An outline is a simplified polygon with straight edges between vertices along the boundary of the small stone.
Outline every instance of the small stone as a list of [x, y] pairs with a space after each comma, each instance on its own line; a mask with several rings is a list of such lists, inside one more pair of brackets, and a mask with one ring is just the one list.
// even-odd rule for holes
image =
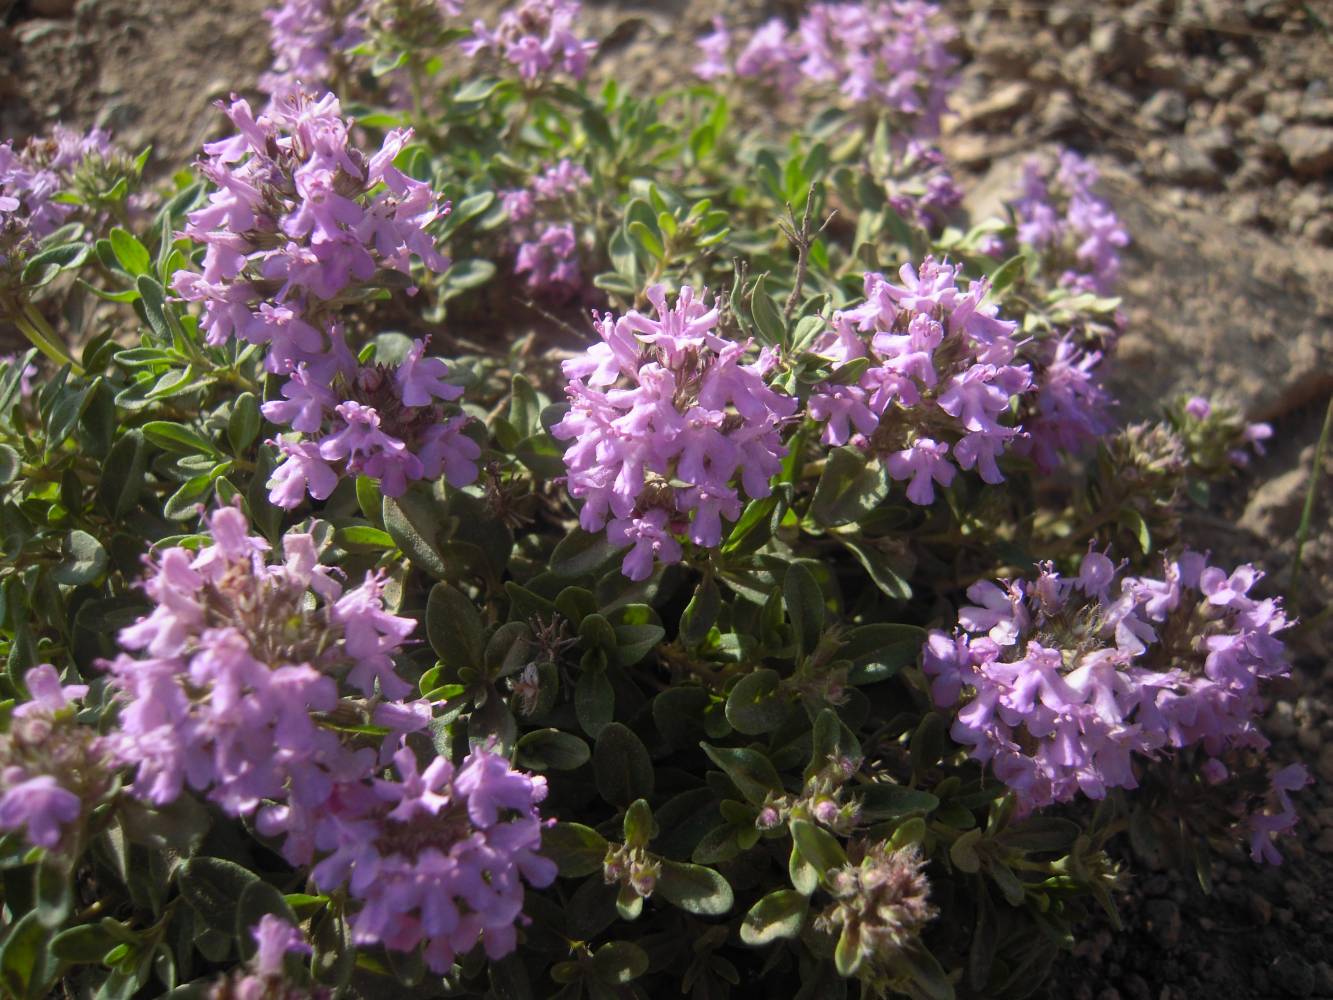
[[1143, 105], [1139, 116], [1145, 121], [1165, 130], [1180, 129], [1187, 120], [1189, 115], [1189, 106], [1183, 95], [1174, 90], [1159, 90]]
[[1318, 993], [1326, 995], [1333, 994], [1333, 968], [1327, 961], [1321, 961], [1314, 964], [1315, 988]]
[[962, 116], [963, 121], [968, 124], [999, 123], [1016, 117], [1031, 105], [1033, 98], [1033, 87], [1024, 81], [1013, 81], [999, 88], [968, 107]]
[[1299, 912], [1306, 912], [1312, 909], [1316, 900], [1316, 893], [1309, 883], [1296, 879], [1289, 879], [1283, 882], [1283, 887], [1289, 902], [1294, 909]]
[[1318, 730], [1314, 726], [1307, 724], [1301, 726], [1297, 734], [1297, 742], [1303, 751], [1312, 753], [1318, 751], [1323, 742]]
[[1115, 987], [1107, 987], [1097, 994], [1096, 1000], [1121, 1000], [1121, 994]]
[[1323, 96], [1313, 97], [1308, 95], [1301, 101], [1300, 112], [1300, 117], [1306, 121], [1317, 122], [1333, 122], [1333, 97]]
[[1274, 985], [1288, 996], [1303, 997], [1312, 996], [1315, 988], [1315, 971], [1302, 957], [1288, 951], [1275, 959], [1269, 969], [1269, 975]]
[[1326, 246], [1333, 246], [1333, 218], [1326, 216], [1314, 217], [1306, 223], [1302, 231], [1304, 237], [1319, 245]]
[[1320, 834], [1313, 844], [1314, 850], [1322, 854], [1329, 855], [1333, 855], [1333, 828], [1325, 828]]
[[1251, 909], [1260, 924], [1266, 925], [1271, 922], [1273, 914], [1272, 904], [1260, 894], [1252, 892], [1249, 899]]
[[1162, 177], [1171, 182], [1185, 185], [1212, 186], [1220, 181], [1219, 171], [1210, 158], [1189, 139], [1178, 138], [1167, 141], [1167, 149], [1161, 163]]
[[1139, 973], [1130, 973], [1124, 979], [1121, 984], [1130, 1000], [1153, 1000], [1153, 995], [1147, 982]]
[[1076, 127], [1080, 122], [1080, 114], [1074, 99], [1067, 90], [1057, 90], [1048, 97], [1040, 113], [1040, 120], [1043, 127], [1054, 134]]
[[1273, 712], [1268, 721], [1268, 730], [1279, 739], [1289, 739], [1295, 736], [1297, 729], [1295, 718], [1294, 707], [1290, 701], [1278, 701], [1274, 707]]
[[1316, 770], [1320, 778], [1325, 781], [1333, 781], [1333, 744], [1325, 744], [1320, 751], [1316, 766]]
[[1252, 193], [1243, 193], [1235, 198], [1226, 210], [1226, 218], [1235, 225], [1253, 225], [1262, 221], [1261, 201], [1259, 195]]
[[1223, 66], [1204, 81], [1204, 92], [1210, 97], [1216, 100], [1220, 100], [1231, 96], [1244, 85], [1246, 78], [1244, 73], [1230, 66]]
[[1168, 899], [1150, 899], [1145, 906], [1145, 915], [1149, 930], [1156, 934], [1167, 947], [1174, 947], [1179, 941], [1182, 924], [1179, 907], [1176, 903]]
[[1292, 168], [1298, 175], [1315, 176], [1333, 168], [1333, 128], [1307, 125], [1296, 125], [1282, 130], [1278, 140], [1281, 148]]

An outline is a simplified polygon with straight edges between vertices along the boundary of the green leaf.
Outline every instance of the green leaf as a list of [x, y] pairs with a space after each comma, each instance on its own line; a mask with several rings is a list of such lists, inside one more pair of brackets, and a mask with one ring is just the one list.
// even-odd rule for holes
[[717, 620], [721, 605], [721, 595], [714, 578], [711, 574], [704, 577], [697, 586], [694, 594], [682, 615], [680, 626], [681, 635], [687, 646], [694, 646], [702, 643]]
[[[1033, 853], [1056, 852], [1064, 853], [1072, 848], [1081, 831], [1077, 823], [1058, 817], [1033, 816], [1007, 829], [996, 838], [1006, 847]], [[1135, 810], [1145, 814], [1147, 810]]]
[[794, 562], [788, 567], [783, 586], [784, 600], [797, 648], [807, 655], [814, 650], [823, 632], [825, 620], [825, 609], [823, 593], [812, 572], [802, 562]]
[[1131, 507], [1124, 507], [1119, 512], [1117, 516], [1119, 523], [1134, 535], [1142, 551], [1146, 555], [1152, 552], [1152, 543], [1151, 534], [1146, 521], [1138, 511]]
[[147, 450], [143, 434], [137, 429], [131, 429], [115, 442], [106, 460], [97, 489], [98, 502], [113, 518], [119, 520], [133, 510], [144, 487], [147, 464]]
[[30, 257], [24, 266], [21, 278], [23, 284], [32, 288], [42, 287], [50, 282], [62, 272], [80, 266], [92, 250], [88, 244], [81, 242], [75, 242], [49, 248]]
[[601, 871], [609, 845], [607, 840], [591, 828], [577, 823], [559, 822], [543, 832], [541, 839], [541, 854], [557, 864], [561, 876], [567, 878], [578, 878]]
[[836, 839], [822, 828], [806, 820], [794, 819], [790, 825], [794, 841], [801, 854], [802, 858], [812, 864], [821, 875], [827, 874], [830, 870], [841, 867], [847, 863], [846, 855]]
[[64, 556], [52, 571], [52, 577], [57, 583], [73, 586], [94, 582], [105, 571], [108, 561], [107, 553], [99, 541], [87, 532], [75, 528], [67, 537]]
[[839, 975], [846, 979], [855, 976], [865, 957], [859, 945], [859, 933], [856, 924], [847, 924], [842, 930], [836, 945], [834, 955], [835, 967]]
[[913, 772], [919, 774], [938, 763], [948, 750], [947, 727], [942, 715], [936, 712], [930, 712], [923, 717], [909, 741], [909, 751]]
[[57, 934], [50, 943], [50, 952], [61, 960], [76, 964], [100, 964], [108, 952], [122, 942], [99, 924], [86, 924], [70, 928]]
[[178, 423], [166, 421], [152, 421], [143, 425], [142, 432], [146, 439], [163, 450], [181, 454], [201, 454], [211, 456], [220, 456], [219, 451], [208, 441], [195, 432]]
[[926, 637], [925, 631], [915, 626], [880, 623], [856, 627], [845, 634], [838, 656], [849, 660], [854, 664], [847, 680], [854, 684], [868, 684], [886, 680], [897, 674], [902, 667], [915, 663]]
[[48, 931], [41, 923], [37, 913], [33, 911], [25, 914], [11, 925], [0, 949], [0, 980], [11, 997], [22, 998], [30, 996], [30, 987], [40, 983], [34, 978], [40, 975], [40, 969], [44, 962]]
[[628, 223], [627, 230], [630, 236], [653, 258], [659, 261], [665, 260], [666, 252], [659, 236], [655, 231], [641, 221], [633, 221]]
[[879, 589], [887, 596], [895, 600], [908, 600], [912, 595], [911, 585], [891, 566], [887, 555], [872, 544], [862, 539], [855, 539], [840, 535], [839, 540], [856, 558]]
[[613, 628], [615, 640], [615, 661], [626, 668], [638, 663], [659, 645], [665, 635], [665, 629], [655, 623], [619, 625]]
[[949, 854], [951, 862], [958, 870], [968, 874], [974, 874], [980, 871], [981, 865], [981, 859], [977, 851], [977, 845], [984, 835], [980, 829], [972, 829], [959, 836], [950, 846]]
[[1011, 257], [1000, 265], [991, 275], [991, 284], [990, 295], [998, 296], [1017, 280], [1025, 274], [1026, 258], [1022, 253]]
[[641, 798], [634, 801], [625, 812], [622, 827], [625, 845], [635, 849], [645, 848], [653, 838], [655, 831], [655, 826], [652, 811], [646, 799]]
[[60, 859], [47, 853], [36, 866], [35, 879], [36, 911], [40, 923], [46, 928], [57, 928], [61, 926], [71, 911], [73, 899], [71, 874]]
[[434, 652], [445, 665], [455, 670], [467, 668], [478, 669], [483, 668], [484, 646], [484, 626], [476, 606], [466, 595], [447, 583], [437, 583], [431, 590], [428, 598], [425, 623], [428, 639]]
[[733, 905], [734, 899], [731, 885], [720, 873], [704, 866], [668, 860], [663, 860], [654, 895], [691, 914], [702, 916], [718, 916], [729, 912]]
[[606, 569], [611, 561], [617, 558], [619, 550], [608, 541], [605, 532], [591, 534], [581, 529], [576, 529], [564, 537], [555, 547], [550, 558], [550, 572], [559, 578], [570, 579], [596, 574]]
[[652, 713], [654, 722], [661, 735], [675, 748], [681, 749], [695, 746], [706, 734], [704, 716], [712, 701], [708, 691], [698, 685], [683, 685], [668, 688], [657, 695], [652, 702]]
[[218, 858], [202, 856], [185, 860], [176, 871], [176, 879], [182, 895], [198, 915], [209, 927], [230, 935], [235, 932], [240, 899], [246, 888], [259, 879], [256, 875], [236, 863]]
[[1022, 883], [1010, 868], [1002, 863], [994, 862], [989, 865], [988, 872], [1009, 904], [1016, 907], [1022, 905], [1026, 897], [1026, 893]]
[[551, 728], [529, 731], [517, 741], [517, 764], [526, 769], [535, 771], [558, 770], [574, 770], [586, 763], [592, 757], [586, 741], [575, 735]]
[[458, 103], [473, 103], [483, 101], [498, 89], [501, 85], [502, 81], [492, 78], [480, 78], [470, 80], [460, 87], [454, 95], [454, 101]]
[[604, 727], [597, 736], [593, 754], [594, 775], [598, 792], [604, 800], [613, 805], [626, 807], [638, 798], [651, 798], [653, 791], [655, 774], [651, 758], [639, 737], [624, 725], [613, 722]]
[[781, 781], [771, 761], [759, 751], [747, 748], [735, 748], [715, 747], [703, 742], [701, 746], [712, 762], [722, 770], [747, 800], [756, 805], [762, 804], [770, 792], [780, 794], [782, 790]]
[[7, 484], [15, 479], [21, 467], [20, 455], [9, 445], [0, 445], [0, 484]]
[[638, 945], [624, 941], [613, 941], [602, 946], [593, 954], [592, 967], [599, 980], [611, 986], [621, 986], [641, 976], [648, 971], [650, 963], [648, 954]]
[[172, 339], [172, 331], [166, 317], [166, 305], [165, 292], [161, 284], [155, 278], [143, 273], [136, 279], [136, 286], [140, 295], [140, 301], [146, 320], [156, 336], [164, 343], [170, 343]]
[[775, 670], [764, 668], [743, 676], [729, 692], [725, 708], [726, 718], [733, 728], [746, 735], [758, 735], [778, 729], [787, 717], [791, 706], [789, 699], [778, 693], [782, 678]]
[[591, 737], [596, 738], [613, 719], [615, 698], [614, 691], [603, 669], [585, 669], [579, 676], [575, 686], [575, 711], [581, 728]]
[[913, 984], [918, 988], [913, 995], [918, 996], [925, 1000], [955, 1000], [955, 990], [946, 972], [933, 954], [918, 941], [912, 946], [903, 950], [901, 960], [910, 972]]
[[151, 258], [149, 252], [135, 236], [121, 227], [114, 227], [109, 234], [110, 241], [117, 260], [128, 273], [135, 276], [148, 274], [151, 264]]
[[443, 579], [450, 575], [437, 543], [437, 527], [443, 518], [430, 499], [410, 490], [399, 498], [384, 497], [382, 501], [382, 517], [386, 529], [414, 566], [439, 579]]
[[768, 293], [766, 287], [766, 276], [761, 275], [756, 281], [751, 296], [751, 312], [761, 341], [771, 346], [785, 346], [787, 338], [786, 324], [772, 297]]
[[856, 787], [860, 793], [861, 815], [869, 821], [876, 821], [904, 816], [916, 813], [928, 813], [939, 807], [939, 799], [931, 793], [887, 782], [875, 783]]
[[858, 450], [848, 447], [833, 449], [829, 454], [811, 502], [810, 511], [817, 522], [825, 526], [839, 526], [857, 521], [875, 509], [889, 493], [889, 481], [882, 468], [876, 463], [868, 465], [864, 456]]
[[257, 437], [262, 421], [258, 402], [253, 393], [243, 392], [234, 400], [227, 427], [227, 434], [233, 453], [239, 456], [245, 452]]
[[750, 908], [742, 922], [740, 929], [740, 938], [745, 944], [758, 947], [770, 944], [778, 940], [795, 939], [802, 929], [808, 910], [808, 898], [799, 892], [791, 889], [779, 889], [763, 897]]
[[615, 152], [615, 143], [606, 116], [596, 108], [590, 106], [584, 108], [580, 117], [582, 125], [590, 140], [603, 148], [607, 152]]

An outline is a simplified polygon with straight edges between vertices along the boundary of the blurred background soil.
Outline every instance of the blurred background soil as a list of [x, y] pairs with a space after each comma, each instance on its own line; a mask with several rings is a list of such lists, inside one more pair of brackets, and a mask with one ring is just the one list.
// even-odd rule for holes
[[[1045, 146], [1067, 145], [1093, 158], [1103, 172], [1103, 189], [1135, 240], [1126, 253], [1122, 288], [1130, 326], [1115, 357], [1113, 384], [1127, 420], [1150, 418], [1177, 393], [1196, 392], [1222, 399], [1275, 427], [1269, 452], [1189, 520], [1188, 539], [1225, 562], [1253, 560], [1265, 569], [1271, 591], [1287, 589], [1301, 509], [1312, 475], [1314, 445], [1333, 384], [1333, 2], [1323, 0], [1141, 0], [1137, 3], [944, 1], [963, 31], [958, 50], [965, 63], [942, 144], [969, 191], [969, 208], [983, 213], [1013, 188], [1024, 157]], [[1084, 929], [1074, 955], [1060, 961], [1046, 996], [1074, 1000], [1333, 997], [1333, 614], [1333, 456], [1328, 456], [1298, 589], [1288, 603], [1304, 619], [1291, 638], [1297, 671], [1275, 699], [1268, 723], [1276, 760], [1304, 759], [1317, 781], [1299, 797], [1304, 822], [1281, 868], [1259, 868], [1243, 857], [1214, 866], [1214, 893], [1205, 896], [1189, 874], [1135, 866], [1136, 875], [1121, 903], [1124, 933], [1097, 919]], [[0, 0], [0, 138], [21, 138], [54, 122], [106, 127], [130, 150], [152, 144], [158, 173], [185, 165], [221, 122], [210, 102], [252, 86], [268, 59], [263, 0]], [[672, 87], [689, 78], [696, 38], [716, 13], [743, 27], [799, 4], [757, 0], [666, 0], [638, 3], [589, 0], [586, 13], [602, 46], [594, 71], [633, 86]]]

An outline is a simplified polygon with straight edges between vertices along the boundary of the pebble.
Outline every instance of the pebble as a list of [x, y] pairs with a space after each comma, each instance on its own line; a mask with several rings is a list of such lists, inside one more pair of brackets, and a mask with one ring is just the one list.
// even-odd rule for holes
[[1179, 942], [1182, 924], [1179, 906], [1169, 899], [1150, 899], [1144, 909], [1148, 929], [1158, 936], [1167, 947], [1173, 947]]
[[1251, 892], [1249, 899], [1250, 907], [1256, 918], [1261, 925], [1266, 925], [1271, 922], [1273, 914], [1272, 904], [1264, 897], [1256, 892]]
[[1160, 90], [1142, 106], [1140, 113], [1141, 118], [1152, 125], [1169, 130], [1181, 128], [1189, 117], [1189, 106], [1183, 95], [1174, 90]]
[[1333, 168], [1333, 127], [1326, 127], [1300, 124], [1285, 128], [1278, 137], [1279, 144], [1293, 170], [1299, 175], [1315, 177]]
[[1315, 972], [1311, 965], [1295, 953], [1287, 952], [1275, 959], [1269, 969], [1270, 976], [1274, 985], [1288, 996], [1307, 997], [1315, 993]]
[[1317, 773], [1322, 780], [1327, 781], [1333, 781], [1333, 743], [1325, 745], [1321, 748], [1316, 766]]

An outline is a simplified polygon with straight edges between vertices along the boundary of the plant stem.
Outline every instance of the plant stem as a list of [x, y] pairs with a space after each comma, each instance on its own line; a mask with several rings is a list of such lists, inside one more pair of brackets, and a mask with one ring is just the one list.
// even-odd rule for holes
[[1319, 439], [1316, 445], [1310, 481], [1296, 538], [1296, 546], [1293, 560], [1291, 577], [1288, 590], [1294, 602], [1298, 593], [1297, 588], [1301, 571], [1303, 551], [1312, 519], [1317, 496], [1319, 483], [1324, 473], [1324, 460], [1333, 423], [1333, 397], [1329, 402]]
[[13, 301], [5, 301], [6, 305], [16, 326], [21, 330], [31, 343], [50, 359], [61, 365], [69, 365], [73, 373], [80, 376], [84, 375], [84, 369], [73, 358], [41, 314], [28, 303], [24, 302], [20, 308]]

